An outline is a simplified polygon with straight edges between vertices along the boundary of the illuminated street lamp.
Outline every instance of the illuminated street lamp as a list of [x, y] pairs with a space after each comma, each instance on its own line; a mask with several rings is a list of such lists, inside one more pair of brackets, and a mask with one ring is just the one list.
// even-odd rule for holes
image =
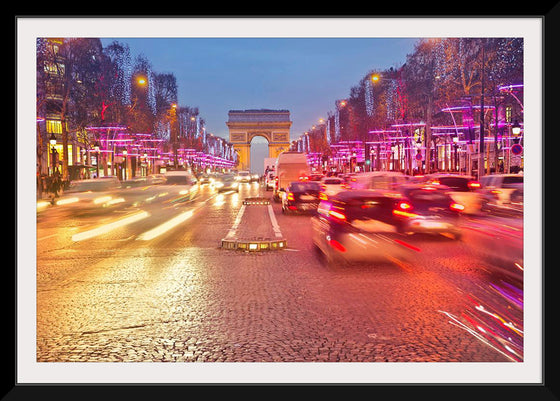
[[99, 153], [100, 149], [99, 144], [97, 141], [94, 144], [94, 149], [96, 153], [96, 178], [99, 178]]
[[127, 178], [127, 169], [128, 165], [127, 160], [127, 151], [125, 148], [122, 152], [122, 153], [124, 157], [124, 175], [123, 180], [126, 180]]
[[57, 142], [57, 140], [54, 134], [55, 133], [52, 133], [49, 139], [49, 142], [51, 146], [52, 160], [52, 173], [54, 177], [56, 158], [56, 151], [55, 146]]
[[521, 127], [518, 121], [516, 120], [512, 126], [512, 134], [516, 137], [518, 137], [521, 132]]

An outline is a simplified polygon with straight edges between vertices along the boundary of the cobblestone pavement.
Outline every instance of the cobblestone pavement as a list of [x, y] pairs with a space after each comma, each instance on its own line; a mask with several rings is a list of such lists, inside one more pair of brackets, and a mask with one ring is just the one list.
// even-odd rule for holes
[[286, 250], [253, 253], [222, 249], [220, 243], [234, 223], [244, 196], [256, 195], [259, 188], [206, 198], [190, 219], [168, 233], [150, 241], [137, 241], [138, 233], [153, 223], [149, 218], [106, 235], [79, 242], [70, 241], [62, 233], [72, 228], [73, 220], [68, 220], [65, 227], [47, 228], [38, 222], [38, 237], [37, 260], [37, 326], [36, 362], [509, 362], [505, 355], [451, 322], [450, 316], [459, 316], [467, 309], [472, 295], [492, 302], [505, 303], [486, 286], [492, 276], [483, 259], [464, 243], [444, 238], [419, 238], [415, 244], [423, 249], [412, 263], [366, 263], [332, 267], [325, 264], [311, 244], [309, 216], [283, 216], [279, 204], [272, 204], [277, 221], [288, 246]]

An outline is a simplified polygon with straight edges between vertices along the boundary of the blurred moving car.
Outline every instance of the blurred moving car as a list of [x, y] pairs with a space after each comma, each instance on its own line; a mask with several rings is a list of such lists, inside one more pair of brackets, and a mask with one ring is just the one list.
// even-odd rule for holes
[[212, 184], [219, 192], [231, 190], [235, 191], [239, 191], [239, 182], [236, 178], [237, 176], [232, 173], [225, 173], [216, 176], [213, 180]]
[[121, 184], [117, 177], [111, 176], [106, 176], [100, 178], [72, 181], [61, 197], [54, 199], [54, 204], [60, 206], [71, 207], [77, 209], [96, 209], [113, 205], [124, 202], [121, 192]]
[[197, 176], [197, 178], [199, 183], [202, 184], [209, 184], [210, 182], [210, 175], [205, 173], [202, 173]]
[[239, 182], [244, 183], [250, 183], [252, 179], [249, 171], [239, 171], [237, 175], [237, 178]]
[[165, 178], [164, 174], [152, 174], [147, 177], [147, 181], [149, 185], [156, 185], [165, 183]]
[[474, 177], [465, 175], [441, 173], [436, 173], [425, 176], [426, 182], [433, 185], [443, 185], [449, 188], [449, 194], [454, 201], [464, 206], [463, 214], [476, 214], [481, 212], [482, 202], [482, 197], [479, 191], [481, 185]]
[[178, 196], [174, 201], [184, 201], [193, 199], [197, 195], [199, 187], [197, 179], [190, 173], [186, 171], [170, 171], [165, 174], [165, 184], [159, 184], [162, 191], [168, 192], [172, 195]]
[[325, 200], [341, 191], [341, 190], [345, 190], [345, 182], [342, 178], [336, 177], [324, 177], [321, 181], [321, 190], [320, 199]]
[[412, 184], [403, 186], [400, 189], [403, 196], [396, 205], [395, 209], [392, 212], [396, 219], [395, 224], [399, 232], [408, 233], [446, 234], [451, 235], [456, 239], [461, 239], [460, 217], [465, 207], [452, 199], [448, 193], [449, 188], [443, 185]]
[[515, 193], [519, 195], [520, 190], [523, 191], [523, 175], [519, 174], [495, 174], [493, 175], [483, 176], [480, 180], [481, 187], [478, 192], [482, 195], [482, 205], [483, 209], [488, 210], [494, 207], [508, 206], [512, 202], [511, 195]]
[[121, 184], [122, 188], [129, 188], [140, 187], [149, 185], [147, 176], [137, 176], [123, 181], [122, 182]]
[[321, 188], [320, 184], [315, 181], [303, 181], [299, 182], [293, 182], [289, 184], [282, 199], [282, 213], [295, 212], [315, 212], [319, 203], [319, 195]]
[[383, 261], [402, 262], [421, 250], [406, 243], [403, 236], [397, 232], [395, 225], [395, 217], [392, 212], [396, 207], [399, 199], [387, 195], [379, 191], [363, 190], [341, 191], [330, 198], [320, 202], [315, 216], [311, 218], [312, 228], [312, 240], [314, 245], [325, 257], [329, 264], [359, 261]]
[[268, 192], [268, 190], [273, 190], [274, 188], [275, 180], [275, 176], [273, 172], [270, 172], [266, 175], [265, 180], [265, 188]]
[[359, 173], [349, 177], [348, 186], [352, 189], [362, 189], [385, 190], [396, 190], [399, 186], [407, 183], [407, 176], [404, 174], [399, 172], [383, 171], [375, 171], [373, 172]]

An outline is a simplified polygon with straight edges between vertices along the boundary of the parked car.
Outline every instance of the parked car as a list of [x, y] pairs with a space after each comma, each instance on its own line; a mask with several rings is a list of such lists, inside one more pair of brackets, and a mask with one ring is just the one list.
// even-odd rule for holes
[[480, 181], [481, 187], [478, 191], [482, 197], [482, 207], [486, 210], [493, 207], [507, 206], [512, 202], [511, 195], [515, 192], [519, 195], [519, 189], [523, 190], [523, 175], [519, 174], [495, 174], [481, 177]]
[[454, 201], [466, 207], [463, 211], [464, 214], [477, 214], [481, 212], [482, 202], [482, 197], [479, 191], [481, 185], [474, 177], [465, 175], [440, 173], [437, 173], [424, 176], [427, 183], [435, 185], [446, 185], [449, 189], [449, 194]]
[[237, 176], [232, 173], [225, 173], [216, 176], [213, 181], [212, 184], [219, 192], [232, 190], [237, 192], [239, 189], [239, 182], [236, 178]]
[[305, 181], [299, 182], [293, 182], [289, 184], [282, 199], [282, 213], [295, 212], [315, 212], [319, 203], [319, 195], [321, 188], [320, 184], [315, 181]]
[[342, 190], [345, 190], [345, 183], [343, 179], [338, 177], [324, 177], [321, 181], [321, 192], [320, 197], [322, 200], [326, 200], [330, 197], [336, 194]]
[[72, 181], [69, 186], [59, 198], [55, 198], [53, 203], [58, 206], [70, 207], [74, 210], [92, 210], [110, 206], [124, 202], [121, 191], [121, 184], [117, 177], [111, 176], [106, 176], [101, 178]]
[[395, 224], [399, 232], [412, 234], [416, 233], [439, 234], [445, 234], [453, 236], [456, 239], [460, 239], [461, 235], [460, 218], [465, 208], [464, 205], [454, 201], [448, 193], [450, 188], [443, 185], [415, 184], [410, 184], [401, 187], [400, 192], [402, 196], [392, 213], [397, 220]]
[[342, 191], [325, 200], [321, 201], [317, 209], [317, 214], [311, 218], [312, 228], [312, 240], [315, 247], [325, 258], [328, 264], [334, 264], [359, 261], [398, 262], [404, 262], [421, 250], [405, 242], [403, 235], [398, 233], [395, 224], [397, 220], [392, 212], [397, 207], [399, 199], [379, 191], [365, 190], [354, 190], [352, 191]]

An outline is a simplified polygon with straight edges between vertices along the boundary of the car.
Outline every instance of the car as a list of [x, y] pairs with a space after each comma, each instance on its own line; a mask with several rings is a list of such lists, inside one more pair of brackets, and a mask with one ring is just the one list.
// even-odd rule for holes
[[488, 210], [494, 207], [508, 206], [512, 201], [511, 196], [514, 192], [518, 194], [523, 188], [523, 174], [494, 174], [481, 177], [480, 181], [481, 187], [478, 191], [482, 197], [482, 206], [484, 210]]
[[297, 181], [289, 184], [283, 197], [282, 198], [282, 213], [295, 212], [301, 212], [314, 213], [316, 210], [319, 203], [319, 194], [321, 190], [321, 187], [319, 183], [315, 181]]
[[211, 178], [209, 174], [204, 173], [197, 175], [198, 181], [201, 184], [206, 184], [210, 183], [210, 178]]
[[53, 205], [68, 207], [74, 210], [80, 209], [87, 210], [97, 209], [110, 206], [124, 202], [124, 198], [122, 197], [121, 184], [118, 178], [114, 176], [106, 176], [101, 178], [89, 179], [72, 181], [61, 197], [53, 199]]
[[251, 175], [249, 171], [239, 171], [237, 175], [237, 178], [239, 182], [244, 183], [250, 183], [252, 179]]
[[165, 178], [164, 174], [152, 174], [147, 177], [147, 183], [151, 185], [156, 185], [165, 183]]
[[439, 173], [426, 175], [424, 178], [426, 183], [437, 185], [445, 185], [450, 189], [448, 193], [455, 202], [462, 204], [465, 208], [463, 211], [464, 214], [477, 214], [481, 212], [482, 206], [482, 197], [479, 191], [481, 185], [474, 177], [466, 175]]
[[373, 190], [353, 190], [351, 191], [342, 191], [334, 195], [327, 200], [322, 200], [317, 209], [317, 213], [311, 218], [312, 234], [312, 242], [318, 252], [329, 265], [345, 264], [349, 262], [388, 262], [404, 263], [421, 250], [406, 242], [403, 234], [399, 233], [395, 225], [396, 219], [392, 212], [397, 207], [399, 199], [382, 192]]
[[122, 188], [126, 188], [143, 187], [149, 185], [147, 176], [137, 176], [131, 178], [127, 180], [123, 180], [121, 184]]
[[158, 185], [158, 190], [164, 192], [176, 197], [173, 202], [181, 202], [194, 199], [198, 193], [199, 186], [196, 178], [188, 171], [177, 170], [175, 171], [169, 171], [165, 173], [165, 183]]
[[345, 190], [345, 182], [342, 178], [336, 177], [323, 177], [320, 183], [321, 187], [320, 199], [325, 200], [341, 191], [341, 190]]
[[358, 173], [346, 178], [347, 184], [351, 189], [362, 189], [385, 190], [396, 190], [399, 186], [407, 183], [407, 176], [401, 172], [383, 171], [375, 171], [373, 172]]
[[239, 189], [239, 181], [236, 179], [237, 175], [230, 173], [225, 173], [216, 176], [213, 181], [212, 184], [219, 192], [232, 190], [237, 192]]
[[460, 239], [462, 234], [461, 225], [461, 217], [464, 210], [465, 206], [453, 200], [449, 194], [450, 188], [443, 185], [417, 184], [402, 185], [399, 190], [402, 196], [392, 213], [396, 220], [394, 223], [399, 232], [409, 234], [421, 233], [430, 234], [442, 234], [456, 239]]
[[266, 175], [265, 180], [265, 187], [267, 191], [269, 190], [273, 190], [274, 188], [275, 180], [275, 176], [273, 172], [270, 172]]

